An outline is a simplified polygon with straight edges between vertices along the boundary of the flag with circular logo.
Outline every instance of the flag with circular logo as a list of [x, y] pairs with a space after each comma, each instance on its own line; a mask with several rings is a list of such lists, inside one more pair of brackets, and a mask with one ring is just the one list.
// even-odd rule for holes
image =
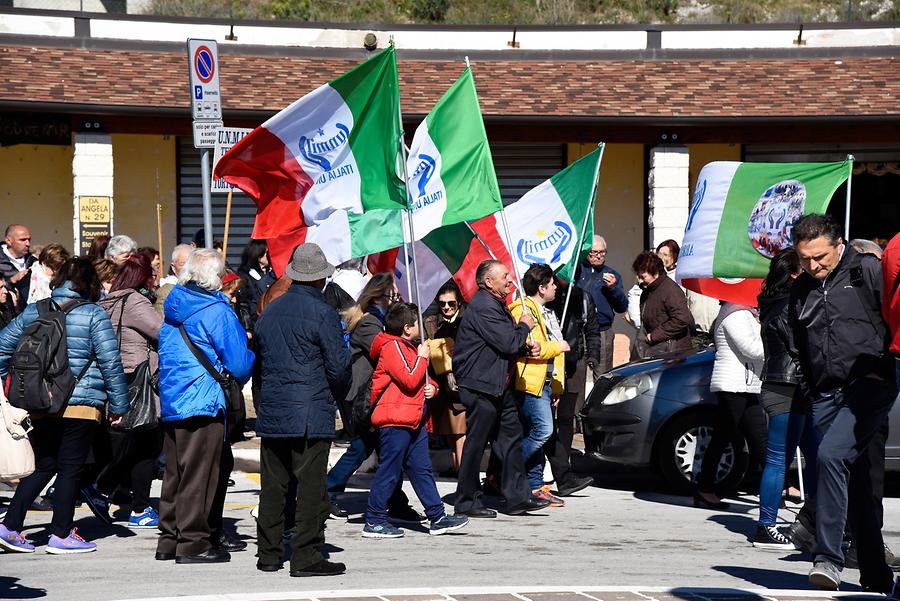
[[[755, 295], [759, 290], [759, 278], [764, 278], [768, 271], [770, 259], [782, 249], [792, 246], [791, 228], [801, 216], [811, 213], [825, 213], [834, 191], [851, 175], [852, 161], [829, 163], [769, 163], [713, 162], [703, 167], [698, 177], [678, 260], [677, 277], [682, 284], [693, 290], [725, 300], [755, 304]], [[707, 278], [722, 278], [719, 284], [696, 282]]]

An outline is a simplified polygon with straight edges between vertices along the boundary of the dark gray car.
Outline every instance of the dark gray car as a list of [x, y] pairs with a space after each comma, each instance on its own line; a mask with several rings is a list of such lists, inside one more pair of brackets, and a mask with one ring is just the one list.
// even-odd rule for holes
[[[697, 475], [712, 432], [713, 415], [716, 398], [709, 388], [715, 351], [711, 347], [676, 354], [660, 359], [635, 361], [608, 372], [597, 381], [582, 410], [584, 430], [594, 434], [602, 460], [626, 465], [656, 468], [671, 486], [680, 491], [687, 491]], [[720, 462], [717, 480], [723, 488], [733, 487], [742, 479], [747, 467], [747, 455], [744, 440], [738, 439], [729, 444]], [[900, 469], [900, 409], [895, 408], [891, 415], [891, 435], [888, 441], [886, 455], [888, 472]]]

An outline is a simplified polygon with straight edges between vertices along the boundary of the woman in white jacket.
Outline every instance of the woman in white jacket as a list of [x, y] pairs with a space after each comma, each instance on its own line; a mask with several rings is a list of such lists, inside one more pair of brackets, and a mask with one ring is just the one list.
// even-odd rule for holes
[[728, 444], [742, 445], [741, 428], [742, 421], [752, 457], [760, 465], [764, 464], [766, 449], [766, 422], [758, 397], [761, 387], [760, 375], [764, 358], [764, 352], [756, 309], [748, 306], [724, 302], [713, 325], [713, 333], [716, 349], [716, 355], [709, 389], [715, 393], [718, 401], [713, 433], [705, 453], [697, 482], [697, 491], [694, 498], [694, 506], [717, 509], [727, 508], [715, 491], [717, 473], [722, 454]]

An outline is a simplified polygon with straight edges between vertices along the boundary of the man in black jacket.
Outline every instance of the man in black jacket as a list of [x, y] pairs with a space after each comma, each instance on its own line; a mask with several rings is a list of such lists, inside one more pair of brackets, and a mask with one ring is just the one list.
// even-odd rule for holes
[[[819, 588], [837, 590], [845, 560], [841, 546], [845, 527], [849, 520], [857, 545], [861, 584], [866, 591], [890, 593], [893, 584], [891, 572], [885, 562], [882, 534], [880, 495], [875, 495], [872, 476], [866, 451], [893, 405], [897, 392], [891, 357], [887, 352], [887, 331], [880, 312], [882, 284], [880, 261], [869, 255], [860, 255], [842, 240], [838, 226], [830, 216], [813, 214], [804, 217], [793, 226], [792, 235], [804, 272], [796, 281], [791, 292], [789, 317], [800, 356], [802, 371], [813, 394], [813, 417], [818, 431], [823, 436], [817, 459], [816, 521], [816, 542], [813, 548], [814, 565], [809, 574], [810, 582]], [[885, 447], [882, 441], [880, 452], [883, 457]]]
[[491, 431], [498, 430], [492, 449], [502, 463], [501, 487], [507, 503], [507, 512], [516, 515], [546, 507], [549, 502], [532, 498], [526, 479], [521, 441], [523, 432], [511, 383], [511, 360], [526, 351], [537, 357], [539, 347], [528, 342], [528, 336], [535, 323], [529, 313], [524, 311], [517, 325], [504, 302], [513, 286], [509, 271], [500, 261], [488, 260], [481, 263], [476, 272], [476, 283], [478, 287], [461, 319], [452, 358], [461, 401], [467, 408], [467, 435], [460, 462], [455, 514], [481, 518], [496, 518], [496, 512], [483, 506], [479, 485], [480, 465]]
[[322, 291], [326, 278], [334, 272], [318, 245], [307, 243], [297, 246], [284, 274], [293, 281], [287, 291], [267, 307], [257, 322], [255, 336], [261, 358], [262, 386], [255, 429], [261, 438], [261, 488], [258, 520], [258, 570], [270, 572], [282, 568], [285, 496], [291, 474], [296, 477], [301, 498], [297, 499], [296, 532], [292, 538], [291, 576], [319, 576], [342, 574], [345, 564], [326, 561], [318, 549], [324, 541], [325, 520], [328, 514], [326, 475], [330, 441], [334, 436], [335, 399], [343, 399], [349, 388], [351, 377], [350, 355], [345, 343], [338, 315], [325, 301]]
[[9, 291], [15, 292], [17, 298], [16, 307], [18, 313], [24, 310], [29, 295], [31, 278], [31, 268], [37, 260], [30, 252], [31, 242], [31, 234], [26, 226], [14, 224], [6, 227], [4, 244], [0, 248], [0, 274], [5, 280]]

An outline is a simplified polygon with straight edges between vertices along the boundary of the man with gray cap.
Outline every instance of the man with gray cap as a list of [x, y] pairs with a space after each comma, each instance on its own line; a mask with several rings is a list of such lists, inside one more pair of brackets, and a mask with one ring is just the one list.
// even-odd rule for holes
[[282, 568], [285, 496], [291, 474], [296, 477], [303, 498], [297, 498], [296, 531], [292, 538], [291, 576], [321, 576], [342, 574], [345, 570], [344, 564], [326, 561], [317, 548], [325, 542], [324, 529], [328, 511], [326, 475], [330, 442], [335, 434], [336, 399], [344, 399], [351, 381], [350, 357], [337, 313], [325, 302], [322, 290], [334, 270], [317, 244], [305, 243], [295, 249], [284, 274], [292, 281], [287, 291], [268, 306], [256, 324], [255, 337], [261, 362], [262, 385], [255, 432], [261, 437], [261, 486], [257, 524], [258, 536], [258, 569], [269, 573]]

